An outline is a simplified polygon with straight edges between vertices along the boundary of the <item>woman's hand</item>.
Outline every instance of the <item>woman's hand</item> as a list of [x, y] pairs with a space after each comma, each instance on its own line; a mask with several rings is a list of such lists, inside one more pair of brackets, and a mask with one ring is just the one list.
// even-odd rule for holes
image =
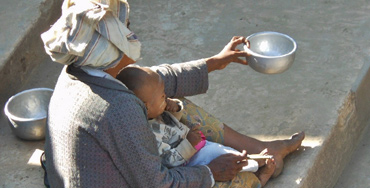
[[249, 42], [245, 40], [247, 39], [244, 37], [238, 36], [234, 36], [231, 40], [224, 48], [221, 52], [216, 55], [206, 59], [206, 61], [208, 68], [208, 72], [211, 72], [215, 70], [221, 70], [223, 69], [232, 62], [234, 62], [239, 63], [244, 65], [248, 65], [247, 61], [243, 59], [240, 59], [240, 57], [246, 57], [250, 55], [245, 51], [241, 51], [235, 47], [243, 43], [247, 45], [249, 48]]
[[241, 155], [232, 154], [232, 153], [222, 155], [213, 160], [207, 165], [211, 170], [215, 181], [228, 181], [233, 179], [236, 175], [243, 167], [248, 165], [246, 151], [244, 150]]

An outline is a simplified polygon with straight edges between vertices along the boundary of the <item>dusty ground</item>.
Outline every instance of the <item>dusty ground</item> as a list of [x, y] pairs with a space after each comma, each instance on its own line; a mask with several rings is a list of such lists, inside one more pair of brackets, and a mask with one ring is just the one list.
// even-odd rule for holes
[[[298, 44], [298, 49], [295, 62], [287, 72], [277, 75], [264, 75], [256, 72], [246, 66], [232, 65], [222, 72], [215, 72], [210, 74], [210, 88], [206, 94], [190, 98], [195, 102], [238, 131], [264, 140], [285, 138], [298, 131], [304, 130], [307, 136], [300, 150], [287, 158], [284, 172], [280, 177], [269, 182], [266, 187], [333, 187], [339, 177], [337, 187], [369, 187], [369, 178], [365, 175], [370, 173], [368, 139], [359, 144], [353, 159], [350, 158], [368, 121], [369, 103], [368, 71], [370, 62], [370, 34], [367, 30], [370, 26], [369, 4], [364, 0], [344, 1], [323, 1], [315, 0], [306, 2], [289, 0], [281, 1], [261, 1], [237, 0], [232, 2], [209, 0], [179, 1], [175, 0], [161, 1], [135, 0], [131, 2], [131, 28], [139, 37], [143, 44], [141, 65], [150, 65], [179, 62], [211, 56], [220, 51], [233, 35], [241, 35], [246, 36], [259, 31], [275, 31], [287, 34], [294, 38]], [[28, 88], [41, 87], [53, 87], [61, 67], [45, 57], [42, 46], [29, 44], [19, 46], [18, 39], [32, 32], [27, 36], [38, 41], [39, 34], [27, 30], [40, 15], [39, 6], [46, 12], [45, 1], [7, 1], [7, 6], [0, 7], [0, 23], [15, 23], [1, 28], [0, 47], [1, 56], [0, 69], [9, 66], [18, 67], [21, 72], [8, 73], [7, 83], [2, 83], [1, 99], [7, 99], [11, 95]], [[0, 186], [5, 187], [42, 187], [42, 171], [39, 166], [31, 164], [30, 157], [43, 149], [43, 142], [29, 142], [20, 140], [14, 137], [9, 128], [5, 116], [1, 113], [0, 126]], [[19, 55], [31, 48], [36, 49], [31, 55], [39, 57], [36, 63], [31, 59], [23, 58], [22, 62], [14, 61], [9, 63], [6, 58], [12, 55], [12, 49], [18, 49]], [[351, 165], [340, 178], [340, 174], [349, 160]], [[10, 14], [11, 9], [18, 14]], [[24, 9], [25, 4], [32, 4]]]

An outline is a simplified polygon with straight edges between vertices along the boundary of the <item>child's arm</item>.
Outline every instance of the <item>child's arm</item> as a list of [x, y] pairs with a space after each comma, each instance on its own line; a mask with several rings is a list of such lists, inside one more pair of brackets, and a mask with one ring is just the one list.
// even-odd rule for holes
[[196, 124], [198, 125], [193, 125], [193, 126], [190, 131], [189, 131], [187, 135], [187, 139], [192, 145], [194, 147], [202, 141], [202, 139], [199, 128], [200, 126], [200, 124]]

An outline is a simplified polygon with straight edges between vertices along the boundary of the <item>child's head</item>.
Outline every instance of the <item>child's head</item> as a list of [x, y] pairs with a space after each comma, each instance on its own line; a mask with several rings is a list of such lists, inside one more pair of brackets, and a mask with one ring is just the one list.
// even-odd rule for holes
[[164, 83], [160, 75], [148, 68], [140, 67], [126, 67], [118, 74], [116, 78], [126, 85], [127, 88], [134, 92], [137, 97], [143, 101], [147, 109], [148, 113], [148, 118], [154, 118], [162, 114], [166, 106], [166, 96], [164, 90]]

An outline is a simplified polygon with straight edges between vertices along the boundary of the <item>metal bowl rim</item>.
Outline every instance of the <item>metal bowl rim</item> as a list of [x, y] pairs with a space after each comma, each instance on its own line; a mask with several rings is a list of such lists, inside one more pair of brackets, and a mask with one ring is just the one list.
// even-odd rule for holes
[[290, 40], [293, 44], [293, 48], [290, 52], [283, 55], [277, 56], [267, 56], [259, 54], [251, 50], [248, 51], [250, 51], [252, 56], [263, 58], [272, 59], [284, 57], [288, 56], [295, 53], [296, 49], [297, 49], [297, 45], [294, 39], [291, 37], [285, 34], [277, 32], [271, 31], [266, 31], [262, 32], [258, 32], [250, 35], [245, 39], [248, 40], [253, 37], [258, 35], [265, 34], [275, 34], [283, 36]]
[[47, 114], [45, 117], [33, 118], [23, 118], [15, 116], [11, 113], [9, 112], [8, 107], [9, 103], [16, 97], [25, 93], [31, 92], [37, 90], [49, 91], [53, 92], [55, 90], [48, 88], [35, 88], [31, 89], [25, 90], [16, 94], [9, 98], [5, 105], [4, 110], [5, 115], [10, 119], [17, 121], [22, 122], [30, 121], [41, 120], [47, 117]]

